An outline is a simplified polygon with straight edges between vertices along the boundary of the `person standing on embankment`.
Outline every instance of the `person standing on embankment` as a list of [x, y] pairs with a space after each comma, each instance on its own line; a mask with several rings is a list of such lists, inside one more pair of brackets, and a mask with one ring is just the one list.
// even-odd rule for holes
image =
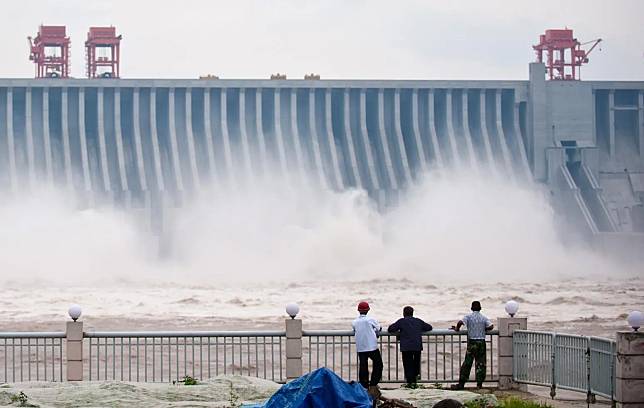
[[411, 388], [416, 388], [418, 379], [420, 375], [420, 365], [421, 353], [423, 349], [422, 340], [422, 332], [432, 331], [432, 326], [420, 319], [413, 316], [414, 310], [410, 305], [403, 308], [403, 317], [388, 327], [388, 333], [398, 333], [400, 343], [403, 365], [407, 386]]
[[[358, 308], [359, 316], [351, 323], [355, 333], [356, 348], [359, 360], [359, 381], [366, 390], [373, 391], [377, 391], [377, 387], [382, 377], [383, 364], [380, 350], [378, 349], [377, 336], [382, 329], [378, 322], [374, 319], [366, 316], [370, 309], [369, 304], [365, 301], [358, 303]], [[368, 359], [372, 360], [372, 366], [371, 381], [369, 378]]]
[[475, 375], [478, 388], [481, 388], [486, 376], [486, 331], [492, 330], [494, 326], [487, 317], [480, 313], [481, 309], [481, 305], [479, 301], [473, 301], [471, 305], [471, 313], [459, 320], [456, 326], [450, 328], [458, 332], [464, 324], [467, 328], [467, 351], [462, 365], [460, 370], [459, 383], [451, 386], [451, 389], [462, 390], [470, 375], [472, 364], [475, 360]]

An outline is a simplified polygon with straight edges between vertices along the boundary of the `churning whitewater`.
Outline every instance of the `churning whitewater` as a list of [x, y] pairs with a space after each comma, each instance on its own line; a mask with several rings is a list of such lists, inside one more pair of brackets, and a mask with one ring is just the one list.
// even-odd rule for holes
[[[497, 179], [457, 171], [448, 175], [432, 173], [404, 193], [398, 206], [380, 212], [364, 191], [352, 190], [337, 192], [309, 187], [314, 183], [295, 185], [275, 176], [255, 181], [252, 187], [204, 191], [170, 216], [163, 241], [167, 242], [163, 257], [158, 255], [158, 242], [129, 213], [111, 208], [80, 209], [61, 191], [43, 189], [14, 197], [0, 205], [0, 267], [6, 290], [4, 309], [17, 311], [8, 314], [3, 325], [19, 326], [18, 310], [30, 310], [32, 324], [43, 324], [65, 311], [67, 303], [83, 303], [88, 321], [126, 317], [147, 326], [176, 314], [199, 324], [227, 325], [225, 317], [246, 321], [246, 326], [273, 321], [282, 314], [281, 306], [295, 297], [302, 303], [304, 316], [315, 317], [317, 325], [338, 323], [338, 316], [350, 315], [356, 298], [379, 298], [382, 312], [398, 313], [399, 303], [415, 303], [437, 320], [449, 313], [459, 313], [470, 297], [489, 298], [490, 308], [499, 308], [505, 297], [530, 298], [535, 291], [545, 299], [539, 314], [546, 323], [567, 306], [570, 287], [539, 286], [564, 279], [586, 288], [590, 277], [600, 282], [602, 276], [622, 280], [637, 274], [635, 267], [601, 257], [578, 243], [563, 242], [545, 193], [537, 188], [526, 188]], [[613, 322], [625, 307], [601, 309]], [[482, 283], [479, 290], [467, 286], [470, 278]], [[562, 302], [547, 303], [560, 296]], [[27, 305], [24, 299], [38, 299]]]

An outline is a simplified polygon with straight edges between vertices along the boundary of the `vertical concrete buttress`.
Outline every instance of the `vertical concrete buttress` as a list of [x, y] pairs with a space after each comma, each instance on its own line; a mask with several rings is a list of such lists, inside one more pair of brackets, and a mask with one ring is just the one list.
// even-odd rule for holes
[[638, 131], [639, 149], [639, 154], [644, 157], [644, 91], [640, 91], [638, 97], [638, 123], [639, 127]]
[[102, 176], [104, 190], [107, 192], [111, 191], [110, 177], [107, 156], [105, 134], [104, 111], [104, 88], [98, 88], [98, 98], [97, 102], [98, 118], [98, 130], [99, 146]]
[[135, 148], [135, 157], [140, 187], [143, 192], [148, 191], [144, 159], [141, 136], [140, 106], [140, 88], [135, 88], [133, 92], [133, 124]]
[[210, 181], [213, 185], [218, 181], [215, 162], [214, 146], [213, 139], [211, 119], [211, 92], [212, 94], [211, 88], [206, 88], [204, 91], [204, 125], [206, 144], [209, 169]]
[[43, 125], [43, 136], [44, 152], [45, 160], [46, 178], [46, 182], [53, 185], [53, 176], [52, 155], [50, 135], [49, 122], [49, 89], [45, 87], [42, 92], [43, 104], [43, 113], [42, 117]]
[[254, 178], [253, 165], [253, 159], [251, 153], [248, 131], [248, 127], [246, 107], [246, 88], [241, 88], [239, 95], [239, 110], [240, 132], [240, 137], [243, 159], [248, 182], [252, 183]]
[[121, 116], [121, 95], [120, 88], [115, 88], [114, 93], [114, 125], [118, 165], [121, 190], [125, 192], [129, 191], [128, 181], [127, 179], [125, 158], [122, 133]]
[[17, 176], [16, 160], [13, 119], [13, 89], [8, 87], [7, 92], [6, 115], [7, 121], [6, 125], [7, 135], [7, 144], [9, 163], [9, 173], [11, 187], [12, 191], [16, 192], [18, 185]]
[[335, 185], [338, 190], [344, 190], [344, 184], [339, 166], [337, 148], [333, 134], [332, 119], [332, 100], [331, 89], [327, 88], [325, 91], [325, 124], [327, 140], [329, 147], [334, 178], [335, 180]]
[[227, 173], [228, 171], [227, 179], [232, 187], [236, 188], [236, 176], [234, 172], [234, 168], [232, 154], [228, 123], [227, 100], [228, 98], [227, 89], [222, 87], [220, 95], [221, 128], [222, 132], [222, 140], [224, 157]]
[[285, 178], [289, 181], [290, 175], [288, 169], [283, 134], [281, 118], [281, 97], [280, 88], [275, 88], [273, 94], [274, 110], [274, 124], [275, 134], [274, 136], [276, 141], [278, 156], [280, 170]]
[[254, 178], [253, 167], [253, 161], [251, 156], [247, 128], [248, 127], [246, 115], [246, 89], [241, 87], [239, 97], [239, 110], [240, 132], [240, 138], [244, 163], [244, 166], [246, 173], [247, 182], [252, 183]]
[[429, 89], [428, 94], [428, 125], [432, 147], [436, 157], [435, 157], [438, 167], [442, 169], [444, 166], [444, 162], [442, 154], [438, 140], [436, 129], [435, 116], [435, 93], [434, 89]]
[[195, 193], [200, 190], [201, 184], [197, 166], [195, 146], [192, 117], [192, 92], [193, 88], [186, 88], [185, 93], [185, 126], [190, 168], [191, 172], [192, 181]]
[[373, 152], [367, 130], [366, 95], [366, 89], [360, 89], [360, 98], [359, 102], [360, 110], [360, 127], [365, 154], [369, 171], [370, 183], [373, 187], [374, 192], [379, 191], [381, 187], [375, 167]]
[[385, 122], [384, 107], [384, 89], [379, 89], [378, 91], [377, 104], [378, 134], [384, 157], [386, 173], [388, 177], [391, 189], [396, 190], [398, 189], [398, 182], [393, 165], [393, 159], [390, 150]]
[[510, 149], [508, 149], [508, 145], [503, 128], [503, 106], [501, 103], [501, 89], [497, 89], [494, 96], [496, 105], [494, 111], [496, 115], [496, 130], [499, 137], [499, 141], [501, 145], [501, 151], [503, 154], [503, 160], [505, 164], [505, 168], [508, 173], [513, 180], [514, 178], [514, 170], [512, 164], [512, 159], [510, 156]]
[[609, 155], [614, 158], [615, 152], [615, 148], [616, 144], [615, 137], [615, 94], [614, 90], [610, 90], [609, 93], [609, 151]]
[[401, 125], [401, 114], [400, 89], [397, 88], [394, 93], [394, 131], [399, 149], [400, 157], [402, 165], [405, 185], [409, 185], [411, 182], [411, 175], [407, 150], [405, 146]]
[[290, 89], [290, 112], [291, 128], [295, 153], [298, 167], [299, 171], [302, 181], [306, 179], [305, 171], [305, 167], [299, 131], [298, 127], [298, 123], [297, 94], [296, 89]]
[[479, 167], [478, 158], [475, 151], [469, 125], [469, 107], [468, 103], [469, 99], [469, 94], [468, 89], [463, 89], [461, 99], [462, 111], [462, 126], [463, 132], [467, 147], [468, 153], [470, 160], [470, 164], [472, 168], [475, 172], [479, 172]]
[[412, 130], [415, 144], [417, 149], [421, 172], [425, 173], [428, 171], [427, 160], [420, 132], [419, 102], [418, 99], [419, 97], [417, 88], [412, 91]]
[[487, 121], [487, 116], [486, 93], [484, 89], [481, 89], [479, 94], [480, 106], [480, 119], [481, 135], [483, 139], [484, 145], [485, 150], [489, 166], [493, 174], [498, 174], [498, 170], [496, 161], [491, 146], [490, 138], [488, 130]]
[[25, 108], [26, 120], [25, 126], [26, 134], [27, 157], [29, 184], [33, 189], [36, 183], [35, 160], [35, 153], [33, 133], [32, 94], [32, 87], [26, 87], [26, 104]]
[[165, 185], [164, 178], [161, 166], [159, 139], [156, 116], [156, 104], [157, 94], [155, 88], [150, 88], [150, 122], [151, 136], [153, 155], [155, 174], [157, 182], [157, 188], [159, 192], [163, 192], [165, 189]]
[[502, 113], [502, 98], [501, 89], [497, 89], [495, 92], [495, 122], [500, 145], [504, 161], [505, 168], [507, 173], [512, 180], [515, 180], [515, 175], [514, 170], [512, 165], [512, 161], [506, 139], [505, 133], [503, 128]]
[[528, 161], [522, 136], [521, 131], [519, 119], [520, 113], [520, 103], [514, 103], [513, 125], [513, 129], [520, 156], [521, 167], [524, 179], [531, 182], [531, 177], [530, 166]]
[[545, 65], [542, 63], [529, 63], [529, 89], [528, 112], [528, 122], [527, 124], [530, 155], [533, 163], [533, 172], [535, 179], [543, 181], [547, 180], [546, 155], [546, 147], [550, 145], [549, 131], [547, 128], [547, 105], [545, 75]]
[[88, 153], [87, 139], [85, 121], [85, 88], [79, 88], [78, 105], [78, 117], [79, 133], [80, 145], [81, 163], [83, 174], [83, 181], [84, 191], [88, 194], [93, 191], [92, 186], [92, 179], [91, 181]]
[[174, 177], [175, 179], [176, 189], [180, 192], [184, 191], [183, 179], [182, 174], [179, 154], [178, 149], [178, 144], [176, 132], [176, 122], [175, 118], [176, 114], [175, 103], [175, 88], [170, 88], [168, 94], [168, 120], [171, 154], [171, 159]]
[[321, 156], [319, 137], [316, 125], [316, 114], [315, 89], [311, 88], [308, 92], [309, 100], [309, 130], [311, 138], [311, 144], [313, 151], [314, 163], [320, 184], [324, 188], [328, 188], [327, 180], [326, 179]]
[[261, 173], [260, 173], [263, 177], [267, 177], [268, 163], [267, 150], [266, 146], [266, 142], [263, 130], [263, 115], [262, 108], [263, 110], [262, 97], [262, 88], [256, 88], [255, 101], [255, 115], [256, 113], [255, 121], [260, 155], [261, 169]]
[[343, 92], [343, 123], [347, 145], [348, 154], [349, 154], [350, 167], [353, 179], [357, 188], [365, 188], [359, 171], [357, 158], [355, 149], [354, 138], [352, 134], [351, 123], [350, 94], [350, 91], [347, 87]]
[[453, 162], [456, 167], [459, 167], [461, 163], [461, 157], [460, 157], [454, 131], [453, 116], [454, 116], [453, 111], [452, 93], [452, 89], [448, 89], [446, 92], [446, 124], [448, 140], [450, 145], [453, 159]]
[[62, 116], [62, 133], [64, 157], [64, 168], [66, 185], [68, 189], [73, 189], [72, 169], [69, 128], [69, 114], [68, 101], [69, 95], [68, 88], [62, 88]]

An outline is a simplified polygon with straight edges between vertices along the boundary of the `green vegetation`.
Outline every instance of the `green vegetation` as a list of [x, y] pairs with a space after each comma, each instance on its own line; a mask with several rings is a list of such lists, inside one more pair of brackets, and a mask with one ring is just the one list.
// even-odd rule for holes
[[499, 407], [504, 408], [552, 408], [552, 406], [546, 403], [536, 402], [537, 401], [524, 400], [514, 397], [510, 397], [500, 401]]
[[188, 386], [191, 385], [197, 385], [198, 383], [197, 379], [194, 378], [190, 376], [186, 375], [182, 380], [183, 384]]
[[16, 403], [20, 404], [17, 406], [23, 407], [32, 406], [32, 405], [28, 403], [28, 397], [25, 393], [21, 391], [19, 394], [13, 395], [12, 394], [11, 399], [12, 403]]
[[230, 381], [230, 388], [229, 401], [228, 401], [230, 406], [234, 408], [241, 407], [242, 404], [241, 404], [239, 395], [235, 392], [232, 381]]
[[[498, 408], [553, 408], [552, 406], [546, 403], [542, 403], [528, 400], [524, 400], [519, 398], [513, 397], [509, 397], [499, 401]], [[487, 408], [491, 407], [488, 401], [482, 398], [477, 398], [470, 401], [465, 402], [464, 404], [466, 408]]]

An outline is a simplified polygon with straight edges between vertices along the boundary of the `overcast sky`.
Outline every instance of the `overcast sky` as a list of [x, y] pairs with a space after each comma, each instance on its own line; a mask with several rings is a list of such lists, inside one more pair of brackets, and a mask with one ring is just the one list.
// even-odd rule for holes
[[470, 1], [290, 0], [234, 0], [224, 1], [173, 0], [2, 0], [0, 27], [0, 77], [32, 77], [34, 68], [28, 57], [27, 35], [36, 35], [39, 24], [66, 25], [72, 41], [72, 76], [84, 77], [84, 42], [88, 26], [114, 25], [123, 36], [121, 73], [123, 78], [193, 78], [210, 73], [225, 78], [266, 78], [272, 73], [286, 73], [289, 78], [301, 78], [306, 72], [316, 72], [324, 78], [447, 79], [526, 79], [527, 63], [535, 59], [531, 46], [546, 29], [568, 26], [582, 42], [600, 37], [605, 41], [591, 54], [591, 63], [582, 69], [583, 79], [644, 80], [644, 0], [599, 1], [529, 1], [474, 0]]

